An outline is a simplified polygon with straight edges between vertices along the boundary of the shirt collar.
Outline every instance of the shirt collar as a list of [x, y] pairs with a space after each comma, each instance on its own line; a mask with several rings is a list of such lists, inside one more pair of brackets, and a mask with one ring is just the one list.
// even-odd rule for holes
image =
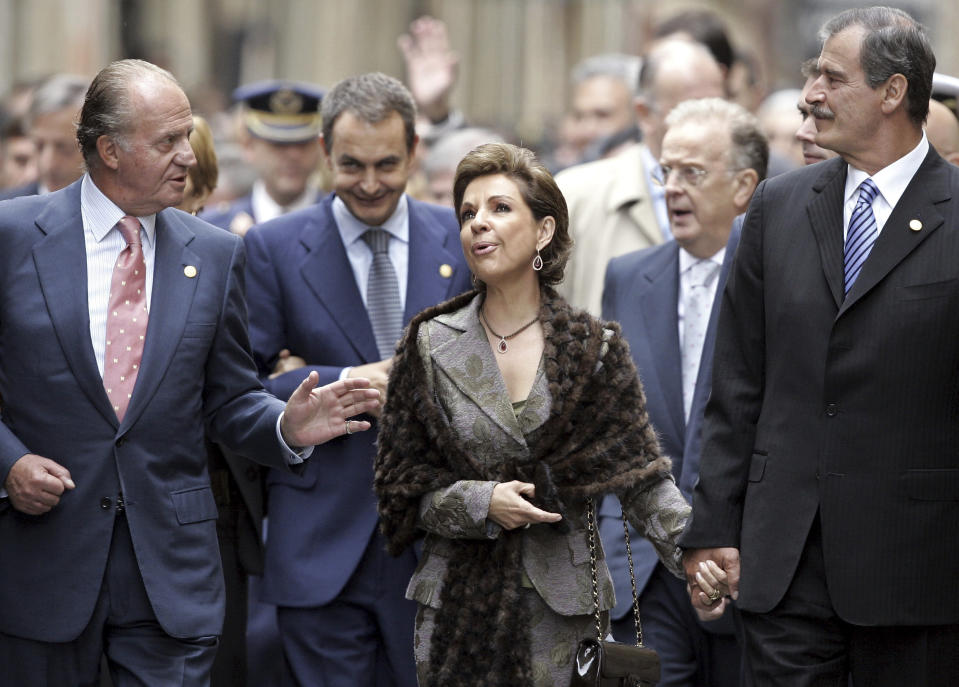
[[844, 199], [847, 204], [854, 195], [858, 195], [859, 186], [865, 179], [870, 178], [875, 184], [880, 194], [890, 208], [894, 208], [928, 153], [929, 143], [924, 131], [920, 142], [913, 150], [889, 165], [880, 170], [870, 177], [868, 173], [851, 165], [847, 165], [847, 175]]
[[318, 188], [313, 182], [308, 183], [303, 193], [288, 205], [282, 207], [270, 196], [265, 184], [260, 178], [254, 182], [251, 192], [251, 204], [253, 208], [253, 213], [257, 223], [262, 223], [300, 209], [305, 208], [315, 203], [318, 193]]
[[[333, 196], [332, 211], [345, 245], [349, 245], [356, 241], [361, 239], [362, 235], [371, 227], [361, 222], [352, 214], [339, 196]], [[393, 237], [405, 242], [409, 241], [409, 223], [408, 219], [409, 213], [407, 195], [403, 194], [391, 216], [379, 227], [387, 231]]]
[[[103, 240], [126, 213], [122, 210], [102, 192], [88, 174], [84, 174], [81, 184], [81, 213], [84, 226], [93, 236], [98, 243]], [[155, 231], [156, 213], [137, 217], [145, 233], [148, 244], [152, 247], [155, 237]]]
[[[684, 248], [680, 247], [679, 252], [679, 266], [680, 274], [684, 274], [696, 263], [700, 262], [702, 259], [696, 257], [691, 254]], [[725, 246], [712, 256], [705, 259], [715, 263], [721, 267], [725, 256], [726, 248]]]

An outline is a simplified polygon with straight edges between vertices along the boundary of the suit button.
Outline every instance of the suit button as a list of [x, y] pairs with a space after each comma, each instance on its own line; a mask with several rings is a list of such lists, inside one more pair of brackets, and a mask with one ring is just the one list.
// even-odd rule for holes
[[112, 506], [112, 500], [108, 497], [102, 497], [100, 504], [101, 509], [105, 510], [109, 510]]
[[826, 405], [825, 412], [828, 417], [835, 417], [838, 413], [838, 405], [835, 403], [830, 403]]

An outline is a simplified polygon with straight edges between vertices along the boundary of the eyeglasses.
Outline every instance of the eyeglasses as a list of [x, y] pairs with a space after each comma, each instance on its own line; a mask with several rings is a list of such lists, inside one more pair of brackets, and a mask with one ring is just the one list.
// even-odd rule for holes
[[659, 186], [665, 187], [670, 175], [674, 170], [678, 175], [680, 184], [687, 187], [698, 187], [709, 173], [709, 171], [695, 166], [688, 165], [679, 167], [661, 166], [652, 172], [651, 177], [652, 181]]

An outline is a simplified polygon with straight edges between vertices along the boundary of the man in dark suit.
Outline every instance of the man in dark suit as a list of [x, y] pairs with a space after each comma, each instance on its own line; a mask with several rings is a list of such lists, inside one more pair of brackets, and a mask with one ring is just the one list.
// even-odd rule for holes
[[[405, 322], [421, 310], [468, 289], [471, 279], [460, 248], [457, 223], [451, 210], [414, 201], [404, 194], [417, 142], [414, 129], [415, 105], [402, 83], [381, 74], [368, 74], [340, 81], [323, 99], [323, 146], [336, 191], [318, 205], [255, 227], [247, 235], [251, 341], [268, 389], [282, 398], [308, 370], [329, 381], [361, 374], [385, 395], [393, 350]], [[405, 598], [405, 589], [416, 563], [413, 553], [394, 559], [387, 555], [379, 530], [372, 484], [375, 435], [342, 438], [317, 452], [301, 478], [271, 470], [264, 598], [279, 606], [279, 623], [285, 656], [298, 685], [416, 685], [412, 653], [415, 604]], [[387, 267], [391, 275], [387, 289], [382, 278]]]
[[[612, 259], [607, 269], [603, 297], [603, 318], [620, 321], [644, 386], [649, 417], [659, 436], [663, 452], [672, 459], [674, 477], [688, 500], [698, 477], [701, 418], [709, 393], [718, 304], [738, 242], [741, 218], [757, 185], [767, 172], [768, 146], [755, 118], [739, 106], [717, 99], [683, 101], [669, 114], [661, 154], [665, 195], [675, 241]], [[645, 641], [660, 653], [662, 664], [661, 685], [739, 686], [740, 658], [730, 619], [701, 624], [689, 602], [686, 586], [660, 564], [651, 545], [637, 535], [631, 539]], [[619, 504], [613, 496], [605, 498], [600, 511], [600, 530], [618, 601], [612, 613], [614, 634], [619, 642], [635, 641], [631, 590]]]
[[311, 446], [369, 425], [345, 417], [377, 408], [378, 393], [350, 380], [317, 390], [317, 375], [304, 379], [285, 406], [260, 386], [247, 342], [243, 282], [244, 252], [240, 240], [170, 207], [182, 201], [187, 170], [195, 161], [188, 139], [193, 119], [186, 97], [170, 73], [143, 61], [124, 60], [105, 67], [90, 86], [76, 134], [89, 172], [80, 181], [52, 194], [11, 200], [0, 213], [0, 392], [3, 402], [0, 430], [0, 552], [0, 660], [6, 685], [95, 685], [102, 653], [106, 655], [114, 685], [206, 685], [223, 619], [223, 583], [214, 524], [216, 515], [203, 446], [204, 434], [278, 469], [301, 470]]
[[245, 161], [256, 171], [256, 179], [250, 192], [229, 203], [214, 207], [200, 215], [205, 221], [242, 236], [254, 225], [315, 204], [323, 197], [317, 175], [321, 154], [319, 135], [321, 123], [319, 109], [323, 93], [321, 89], [309, 84], [284, 81], [263, 81], [236, 88], [232, 96], [240, 105], [244, 125], [242, 142]]
[[[959, 303], [959, 173], [929, 146], [921, 128], [927, 114], [935, 59], [922, 27], [899, 9], [871, 8], [846, 11], [824, 25], [819, 75], [807, 95], [817, 127], [816, 143], [842, 156], [764, 182], [754, 194], [723, 300], [715, 351], [712, 395], [706, 411], [700, 481], [694, 496], [693, 521], [684, 536], [687, 575], [694, 602], [703, 609], [718, 606], [724, 591], [739, 597], [750, 665], [758, 685], [847, 685], [850, 675], [855, 685], [952, 685], [959, 670], [959, 601], [951, 589], [959, 577], [959, 553], [953, 523], [959, 521]], [[699, 567], [708, 558], [724, 566], [726, 580]]]

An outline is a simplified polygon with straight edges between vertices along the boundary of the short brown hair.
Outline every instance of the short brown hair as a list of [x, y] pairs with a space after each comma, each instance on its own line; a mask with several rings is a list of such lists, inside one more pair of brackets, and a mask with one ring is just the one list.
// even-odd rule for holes
[[188, 175], [193, 187], [193, 193], [199, 196], [205, 193], [209, 194], [215, 190], [218, 179], [218, 163], [214, 145], [214, 138], [210, 126], [203, 117], [193, 115], [193, 129], [189, 136], [189, 139], [197, 164], [188, 169]]
[[565, 268], [573, 243], [569, 234], [567, 205], [563, 196], [549, 171], [541, 164], [530, 150], [505, 143], [489, 143], [475, 148], [462, 159], [457, 168], [453, 187], [454, 207], [459, 218], [465, 189], [476, 178], [493, 175], [504, 175], [516, 183], [534, 218], [539, 221], [550, 215], [556, 221], [552, 241], [540, 251], [544, 265], [538, 276], [542, 284], [553, 285], [562, 281]]

